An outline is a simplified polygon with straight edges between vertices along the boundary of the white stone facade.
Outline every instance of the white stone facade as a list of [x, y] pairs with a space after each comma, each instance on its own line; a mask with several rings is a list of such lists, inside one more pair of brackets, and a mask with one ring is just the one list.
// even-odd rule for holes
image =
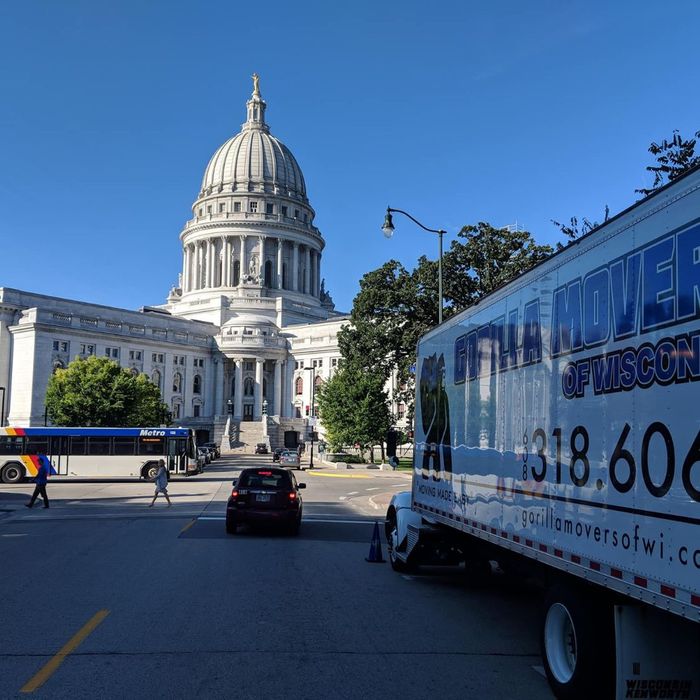
[[41, 425], [45, 422], [45, 391], [51, 372], [78, 356], [105, 356], [145, 374], [158, 384], [175, 424], [197, 428], [202, 438], [218, 439], [229, 414], [236, 423], [261, 421], [264, 413], [281, 430], [295, 430], [304, 436], [311, 399], [310, 382], [328, 379], [340, 357], [335, 336], [348, 317], [337, 314], [322, 282], [321, 263], [325, 241], [313, 222], [315, 214], [308, 200], [303, 174], [289, 149], [271, 135], [265, 120], [265, 107], [257, 84], [247, 106], [247, 120], [241, 130], [212, 155], [192, 210], [193, 216], [180, 234], [184, 267], [164, 306], [131, 311], [0, 287], [0, 387], [5, 387], [5, 424], [22, 426]]

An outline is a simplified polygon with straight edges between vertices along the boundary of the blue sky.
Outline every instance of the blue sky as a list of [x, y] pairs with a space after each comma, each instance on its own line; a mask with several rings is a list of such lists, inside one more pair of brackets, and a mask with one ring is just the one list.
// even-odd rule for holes
[[384, 240], [380, 230], [386, 205], [408, 210], [430, 228], [446, 228], [449, 240], [463, 225], [483, 220], [498, 225], [521, 223], [542, 243], [560, 240], [550, 218], [602, 217], [606, 203], [613, 214], [635, 202], [635, 188], [650, 185], [648, 144], [679, 129], [685, 137], [700, 128], [697, 35], [700, 7], [696, 3], [516, 1], [464, 2], [285, 2], [247, 3], [30, 1], [0, 5], [0, 89], [0, 245], [0, 285], [128, 308], [163, 302], [181, 267], [180, 230], [188, 218], [210, 155], [243, 124], [253, 71], [259, 72], [272, 133], [288, 145], [301, 165], [318, 226], [327, 241], [322, 273], [339, 309], [350, 310], [361, 276], [393, 257], [412, 268], [419, 255], [437, 256], [437, 240], [398, 217], [394, 239]]

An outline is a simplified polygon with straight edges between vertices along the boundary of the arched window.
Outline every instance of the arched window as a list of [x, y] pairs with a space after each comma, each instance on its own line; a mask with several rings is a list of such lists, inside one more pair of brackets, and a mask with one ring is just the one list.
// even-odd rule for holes
[[193, 379], [193, 393], [196, 394], [200, 394], [201, 392], [201, 379], [200, 375], [195, 375]]
[[233, 281], [232, 286], [238, 286], [240, 282], [240, 261], [235, 259], [233, 266]]
[[180, 373], [176, 372], [173, 377], [173, 381], [172, 388], [173, 393], [181, 393], [182, 381], [182, 377]]
[[254, 380], [250, 377], [246, 377], [244, 381], [244, 396], [254, 396]]
[[268, 260], [265, 262], [264, 271], [264, 285], [269, 288], [273, 287], [272, 286], [272, 277], [273, 273], [272, 266], [272, 262]]
[[158, 370], [154, 370], [152, 374], [151, 379], [152, 383], [160, 389], [161, 387], [161, 375], [159, 371]]
[[295, 382], [295, 395], [299, 395], [303, 394], [303, 381], [302, 377], [298, 377]]
[[314, 386], [315, 390], [319, 390], [318, 389], [323, 383], [323, 379], [320, 375], [315, 377], [314, 382]]
[[288, 289], [288, 282], [287, 263], [283, 263], [282, 270], [282, 288], [284, 289]]

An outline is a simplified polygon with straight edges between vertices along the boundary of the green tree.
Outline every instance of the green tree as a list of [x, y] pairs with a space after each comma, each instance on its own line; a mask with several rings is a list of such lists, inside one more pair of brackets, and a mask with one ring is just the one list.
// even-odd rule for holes
[[328, 439], [333, 449], [358, 443], [363, 453], [378, 443], [382, 443], [391, 424], [387, 393], [384, 389], [384, 379], [377, 373], [371, 373], [360, 367], [345, 362], [319, 389], [316, 398], [319, 414], [327, 433]]
[[77, 359], [70, 363], [66, 369], [57, 369], [49, 381], [46, 397], [47, 412], [53, 424], [60, 425], [97, 427], [110, 426], [114, 427], [159, 425], [164, 422], [168, 414], [166, 405], [162, 402], [160, 391], [143, 373], [136, 375], [131, 371], [106, 358], [90, 357], [86, 359]]
[[672, 140], [664, 139], [660, 144], [653, 141], [647, 150], [656, 157], [656, 164], [647, 166], [646, 170], [654, 174], [654, 182], [651, 188], [636, 189], [636, 192], [647, 196], [669, 182], [674, 180], [691, 168], [700, 163], [700, 155], [695, 155], [695, 148], [697, 140], [700, 136], [700, 131], [696, 131], [692, 139], [683, 139], [678, 130], [674, 130]]

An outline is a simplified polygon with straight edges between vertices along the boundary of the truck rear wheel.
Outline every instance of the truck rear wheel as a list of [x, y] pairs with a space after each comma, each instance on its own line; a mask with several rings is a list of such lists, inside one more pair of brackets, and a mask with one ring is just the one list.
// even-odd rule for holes
[[612, 606], [585, 588], [557, 585], [550, 590], [546, 598], [541, 635], [542, 659], [547, 677], [556, 697], [562, 700], [575, 700], [594, 697], [603, 699], [614, 697], [614, 623]]
[[410, 564], [397, 557], [396, 550], [398, 544], [398, 533], [396, 512], [392, 509], [389, 514], [386, 531], [387, 545], [389, 560], [392, 569], [400, 573], [406, 573], [413, 572], [417, 569], [414, 564]]

